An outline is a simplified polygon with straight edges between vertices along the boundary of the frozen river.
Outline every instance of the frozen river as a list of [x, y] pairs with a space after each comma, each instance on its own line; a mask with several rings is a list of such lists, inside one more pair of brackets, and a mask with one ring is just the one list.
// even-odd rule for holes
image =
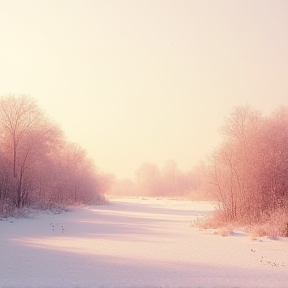
[[0, 221], [0, 288], [37, 287], [104, 287], [144, 287], [262, 287], [288, 287], [288, 243], [285, 239], [275, 240], [264, 238], [254, 241], [247, 235], [238, 231], [227, 237], [215, 235], [212, 230], [202, 230], [190, 226], [191, 222], [197, 218], [210, 213], [213, 209], [213, 205], [207, 202], [193, 202], [163, 199], [121, 198], [112, 200], [106, 205], [85, 207], [61, 214], [40, 214], [30, 218], [16, 219], [11, 218]]

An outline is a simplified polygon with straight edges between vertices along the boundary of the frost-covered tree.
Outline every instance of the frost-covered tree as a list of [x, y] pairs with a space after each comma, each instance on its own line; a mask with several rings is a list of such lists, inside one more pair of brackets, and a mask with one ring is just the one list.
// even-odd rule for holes
[[37, 106], [34, 100], [26, 96], [17, 97], [11, 94], [11, 96], [0, 99], [0, 122], [2, 134], [2, 141], [3, 149], [8, 156], [11, 163], [12, 180], [15, 197], [15, 203], [17, 207], [21, 207], [27, 199], [31, 187], [30, 176], [35, 160], [41, 156], [46, 148], [53, 139], [55, 130], [42, 112]]
[[244, 106], [235, 108], [227, 119], [222, 129], [223, 141], [222, 145], [219, 149], [215, 151], [211, 158], [209, 175], [212, 192], [221, 204], [221, 208], [227, 219], [238, 219], [246, 221], [257, 221], [265, 215], [269, 215], [279, 208], [287, 207], [288, 169], [288, 114], [287, 109], [283, 108], [275, 112], [269, 117], [262, 116], [260, 112], [255, 110], [248, 106]]
[[56, 203], [64, 203], [83, 202], [88, 203], [98, 201], [103, 192], [103, 175], [100, 175], [91, 160], [87, 157], [86, 152], [77, 145], [68, 143], [59, 127], [53, 123], [37, 105], [33, 99], [25, 95], [20, 96], [11, 95], [0, 98], [0, 207], [16, 207], [20, 208], [25, 205], [52, 205]]

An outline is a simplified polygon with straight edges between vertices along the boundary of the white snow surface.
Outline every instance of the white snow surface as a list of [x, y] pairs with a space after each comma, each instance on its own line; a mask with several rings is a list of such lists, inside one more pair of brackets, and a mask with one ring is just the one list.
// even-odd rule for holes
[[201, 230], [189, 224], [199, 217], [209, 214], [214, 208], [212, 203], [182, 201], [170, 199], [142, 198], [116, 198], [110, 200], [110, 204], [80, 208], [62, 214], [40, 213], [28, 218], [17, 219], [13, 218], [0, 220], [0, 288], [37, 287], [95, 287], [134, 288], [196, 287], [288, 287], [288, 241], [284, 237], [277, 240], [266, 238], [252, 239], [243, 232], [237, 231], [226, 237], [215, 235], [213, 230]]

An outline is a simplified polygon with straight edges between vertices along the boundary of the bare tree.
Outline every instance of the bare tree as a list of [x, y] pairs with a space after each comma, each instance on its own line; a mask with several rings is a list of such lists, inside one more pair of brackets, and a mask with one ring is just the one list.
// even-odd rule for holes
[[11, 95], [0, 100], [0, 121], [2, 133], [2, 141], [4, 140], [3, 146], [8, 156], [9, 154], [11, 161], [11, 170], [13, 178], [14, 190], [16, 196], [15, 203], [17, 207], [21, 207], [28, 196], [30, 185], [27, 172], [33, 167], [33, 159], [39, 157], [45, 148], [44, 146], [49, 146], [48, 142], [53, 141], [52, 132], [54, 136], [55, 129], [47, 119], [42, 111], [37, 106], [34, 100], [25, 95], [18, 97]]
[[224, 136], [224, 140], [222, 145], [213, 155], [210, 167], [210, 181], [213, 193], [222, 204], [221, 206], [225, 214], [227, 219], [231, 219], [245, 221], [258, 221], [265, 215], [269, 215], [278, 209], [285, 206], [287, 202], [288, 176], [288, 114], [287, 110], [282, 108], [274, 113], [271, 117], [264, 117], [257, 111], [253, 110], [247, 106], [235, 108], [226, 122], [222, 130]]

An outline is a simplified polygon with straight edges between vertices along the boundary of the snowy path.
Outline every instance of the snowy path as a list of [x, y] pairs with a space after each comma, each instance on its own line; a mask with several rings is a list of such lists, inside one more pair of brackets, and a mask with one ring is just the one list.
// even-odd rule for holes
[[198, 216], [204, 215], [214, 208], [208, 203], [186, 202], [170, 200], [115, 199], [108, 205], [94, 206], [62, 214], [54, 215], [43, 214], [35, 218], [21, 219], [11, 219], [0, 221], [0, 288], [19, 287], [115, 287], [224, 287], [288, 287], [288, 242], [284, 239], [276, 241], [264, 238], [259, 241], [253, 241], [246, 235], [239, 233], [225, 237], [214, 235], [212, 231], [191, 228], [189, 224]]

